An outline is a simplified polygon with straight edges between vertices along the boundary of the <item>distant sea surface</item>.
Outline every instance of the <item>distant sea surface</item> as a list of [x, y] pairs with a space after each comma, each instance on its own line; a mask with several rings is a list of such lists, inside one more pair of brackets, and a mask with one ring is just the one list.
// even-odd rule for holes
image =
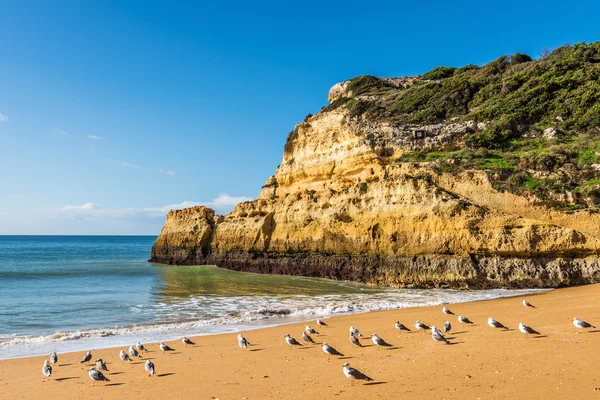
[[259, 328], [264, 326], [310, 320], [336, 314], [400, 308], [485, 299], [529, 293], [534, 291], [486, 290], [482, 291], [428, 290], [406, 290], [374, 287], [362, 284], [311, 278], [241, 273], [220, 269], [213, 266], [166, 266], [147, 263], [155, 236], [0, 236], [0, 359], [108, 347], [129, 345], [139, 341], [146, 342], [177, 339], [183, 336], [194, 336]]

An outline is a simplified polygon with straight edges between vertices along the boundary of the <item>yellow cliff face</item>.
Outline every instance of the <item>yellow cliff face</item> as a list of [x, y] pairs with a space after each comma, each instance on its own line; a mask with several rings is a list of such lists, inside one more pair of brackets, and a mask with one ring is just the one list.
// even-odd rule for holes
[[[343, 107], [333, 111], [320, 113], [297, 126], [288, 139], [281, 164], [266, 184], [257, 200], [240, 204], [230, 214], [218, 219], [211, 210], [202, 207], [170, 212], [165, 225], [153, 249], [152, 260], [156, 262], [198, 264], [211, 263], [228, 268], [259, 272], [295, 274], [357, 280], [397, 286], [490, 287], [556, 286], [596, 281], [600, 243], [600, 216], [585, 211], [566, 213], [550, 209], [532, 199], [495, 191], [483, 171], [468, 171], [457, 175], [437, 174], [425, 163], [399, 163], [394, 161], [404, 152], [460, 140], [460, 132], [477, 129], [474, 123], [451, 124], [423, 127], [396, 127], [370, 122], [368, 115], [351, 119]], [[437, 131], [434, 141], [417, 138], [419, 131]]]

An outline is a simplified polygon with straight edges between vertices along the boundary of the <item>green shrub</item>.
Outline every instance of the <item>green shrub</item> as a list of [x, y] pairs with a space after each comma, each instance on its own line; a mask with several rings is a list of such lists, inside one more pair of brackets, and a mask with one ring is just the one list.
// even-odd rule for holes
[[422, 75], [422, 78], [428, 80], [438, 80], [446, 78], [453, 76], [456, 70], [456, 68], [452, 67], [446, 67], [440, 66], [442, 67], [437, 67], [432, 70], [427, 72]]

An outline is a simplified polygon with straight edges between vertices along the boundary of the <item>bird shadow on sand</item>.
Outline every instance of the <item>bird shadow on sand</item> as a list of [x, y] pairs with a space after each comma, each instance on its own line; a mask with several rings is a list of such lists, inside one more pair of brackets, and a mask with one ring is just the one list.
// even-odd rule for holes
[[180, 351], [176, 351], [178, 352], [170, 352], [170, 354], [182, 354], [182, 352]]
[[251, 349], [248, 351], [252, 352], [256, 352], [266, 350], [263, 348], [257, 348], [255, 349]]
[[364, 348], [373, 347], [376, 345], [372, 344], [363, 344], [362, 347]]
[[368, 386], [379, 385], [386, 384], [389, 382], [369, 382], [371, 383], [366, 383], [362, 386]]
[[124, 383], [111, 383], [109, 384], [103, 385], [108, 387], [111, 386], [120, 386], [126, 384]]
[[463, 334], [468, 332], [466, 331], [461, 331], [459, 332], [453, 332], [453, 335], [458, 335]]
[[59, 367], [68, 366], [74, 365], [73, 363], [70, 363], [66, 364], [58, 364]]
[[134, 365], [145, 364], [145, 361], [141, 361], [137, 362], [131, 362], [130, 364]]
[[596, 329], [598, 330], [591, 330], [586, 333], [600, 333], [600, 329]]
[[548, 338], [548, 335], [542, 335], [544, 334], [540, 335], [533, 336], [533, 339], [537, 339]]
[[56, 378], [55, 380], [59, 382], [73, 379], [78, 379], [81, 377], [73, 376], [72, 377], [68, 377]]
[[388, 347], [385, 349], [386, 351], [399, 350], [403, 348], [399, 346], [398, 346], [390, 346], [392, 347]]
[[170, 372], [172, 373], [157, 374], [157, 377], [164, 377], [173, 375], [176, 373]]
[[125, 373], [123, 372], [109, 372], [110, 375], [119, 375]]
[[340, 360], [352, 359], [355, 357], [349, 356], [345, 356], [337, 358]]
[[462, 344], [465, 342], [449, 342], [448, 345], [455, 345]]

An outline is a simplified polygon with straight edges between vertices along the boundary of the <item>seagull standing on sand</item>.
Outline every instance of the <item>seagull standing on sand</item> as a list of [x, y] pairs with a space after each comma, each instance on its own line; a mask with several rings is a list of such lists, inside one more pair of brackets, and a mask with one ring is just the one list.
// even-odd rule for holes
[[163, 342], [161, 342], [159, 348], [160, 346], [160, 350], [164, 352], [169, 351], [174, 351], [174, 349], [170, 347]]
[[351, 380], [351, 386], [353, 386], [355, 380], [363, 380], [370, 381], [374, 380], [363, 373], [351, 367], [349, 363], [345, 363], [343, 366], [343, 372], [345, 376]]
[[393, 346], [386, 342], [380, 337], [375, 333], [373, 334], [372, 335], [372, 339], [373, 343], [377, 346], [377, 349], [379, 349], [379, 347], [391, 347]]
[[444, 314], [450, 315], [454, 315], [454, 313], [452, 311], [445, 307], [444, 306], [442, 310]]
[[519, 330], [521, 333], [528, 334], [538, 335], [541, 334], [530, 327], [521, 323], [519, 323]]
[[328, 326], [327, 324], [320, 319], [316, 319], [318, 320], [316, 321], [319, 326]]
[[446, 333], [450, 332], [450, 331], [452, 327], [451, 328], [451, 323], [448, 321], [446, 321], [444, 325], [444, 333]]
[[575, 327], [580, 329], [582, 330], [585, 328], [591, 328], [595, 329], [596, 327], [592, 325], [585, 321], [581, 320], [576, 317], [573, 319], [573, 323]]
[[95, 385], [95, 382], [98, 381], [111, 381], [103, 375], [102, 372], [98, 371], [93, 367], [88, 370], [88, 373], [90, 377], [93, 381], [94, 382], [93, 385]]
[[101, 371], [109, 371], [105, 363], [102, 359], [98, 359], [97, 361], [96, 359], [96, 368]]
[[443, 342], [446, 344], [450, 344], [448, 341], [441, 332], [441, 331], [434, 326], [431, 327], [433, 341], [434, 340], [438, 342]]
[[349, 330], [351, 335], [352, 335], [359, 337], [363, 335], [352, 325], [351, 325]]
[[85, 363], [89, 362], [92, 358], [92, 354], [89, 350], [84, 357], [82, 359], [80, 363]]
[[302, 340], [306, 343], [315, 343], [311, 336], [307, 334], [307, 333], [303, 331], [302, 334]]
[[395, 325], [394, 325], [397, 330], [401, 333], [401, 331], [405, 330], [406, 331], [411, 331], [407, 327], [398, 321], [395, 321]]
[[350, 335], [350, 340], [351, 342], [354, 346], [363, 347], [359, 339], [355, 335], [351, 334]]
[[311, 327], [308, 325], [306, 325], [305, 329], [306, 333], [311, 334], [318, 335], [319, 333]]
[[531, 308], [537, 308], [531, 304], [526, 300], [523, 300], [522, 304], [526, 307]]
[[148, 359], [145, 364], [145, 370], [149, 373], [149, 377], [150, 376], [155, 374], [155, 367], [152, 361]]
[[291, 350], [292, 346], [302, 346], [297, 340], [290, 336], [290, 334], [286, 334], [285, 336], [285, 340], [288, 345], [291, 347], [289, 347]]
[[52, 352], [54, 353], [51, 353], [50, 358], [50, 362], [54, 364], [56, 364], [58, 361], [58, 357], [56, 352]]
[[140, 358], [142, 357], [139, 353], [134, 347], [135, 346], [130, 346], [129, 351], [129, 355], [132, 357], [136, 357]]
[[459, 323], [464, 324], [472, 324], [474, 323], [467, 318], [468, 317], [458, 316], [458, 319]]
[[242, 334], [239, 334], [238, 337], [238, 343], [240, 348], [242, 349], [246, 349], [250, 344], [245, 337], [244, 338]]
[[142, 351], [147, 351], [143, 344], [139, 342], [137, 342], [136, 345], [137, 350]]
[[344, 356], [343, 354], [338, 351], [334, 348], [328, 345], [327, 342], [324, 342], [322, 346], [322, 349], [324, 353], [328, 355], [328, 360], [330, 359], [331, 355], [338, 356]]
[[426, 331], [430, 329], [431, 328], [427, 325], [423, 323], [421, 323], [418, 319], [415, 324], [416, 329], [419, 330]]
[[47, 378], [51, 377], [52, 373], [52, 367], [53, 366], [49, 365], [48, 360], [45, 360], [44, 363], [42, 370], [43, 375]]
[[489, 317], [488, 320], [488, 325], [493, 328], [496, 329], [509, 329], [501, 323], [497, 321], [491, 317]]
[[128, 354], [123, 350], [121, 350], [119, 356], [122, 361], [126, 361], [130, 362], [132, 361]]
[[181, 339], [182, 341], [185, 345], [187, 348], [187, 345], [195, 345], [195, 343], [193, 341], [186, 337], [184, 337]]

